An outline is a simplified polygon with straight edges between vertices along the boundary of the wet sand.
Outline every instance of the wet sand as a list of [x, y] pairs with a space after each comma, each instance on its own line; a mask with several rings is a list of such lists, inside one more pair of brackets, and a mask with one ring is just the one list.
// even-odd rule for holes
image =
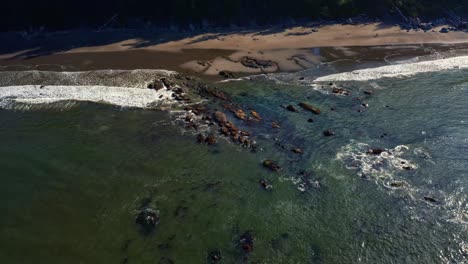
[[[36, 70], [77, 71], [107, 69], [165, 69], [178, 71], [184, 74], [195, 75], [211, 80], [220, 80], [219, 71], [233, 72], [235, 77], [253, 74], [276, 72], [294, 72], [313, 67], [322, 62], [331, 62], [339, 60], [395, 60], [436, 53], [442, 51], [463, 49], [468, 48], [468, 33], [462, 32], [439, 33], [438, 27], [432, 31], [412, 31], [408, 32], [397, 27], [379, 24], [367, 24], [365, 25], [330, 25], [319, 27], [274, 28], [259, 30], [197, 34], [158, 34], [145, 31], [71, 32], [55, 33], [32, 38], [25, 38], [17, 34], [7, 33], [2, 34], [6, 41], [0, 44], [0, 70]], [[247, 66], [240, 61], [247, 57], [268, 62], [269, 66]]]

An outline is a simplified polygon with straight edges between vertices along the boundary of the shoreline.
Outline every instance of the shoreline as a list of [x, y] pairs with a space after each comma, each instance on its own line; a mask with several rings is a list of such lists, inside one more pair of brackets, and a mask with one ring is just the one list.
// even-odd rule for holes
[[[183, 101], [191, 102], [195, 91], [190, 91], [190, 83], [193, 79], [182, 76], [178, 73], [164, 70], [153, 70], [138, 69], [129, 71], [113, 70], [87, 71], [77, 72], [23, 71], [0, 72], [0, 108], [8, 108], [12, 103], [43, 104], [64, 101], [83, 101], [108, 104], [123, 107], [150, 109], [161, 109], [167, 106], [184, 105]], [[455, 57], [399, 64], [377, 67], [373, 67], [325, 75], [311, 79], [309, 83], [303, 83], [316, 89], [326, 83], [353, 81], [367, 81], [385, 78], [395, 78], [411, 76], [423, 73], [438, 72], [452, 69], [457, 70], [468, 69], [468, 56], [457, 56]]]
[[439, 33], [440, 26], [432, 31], [406, 31], [397, 26], [375, 23], [356, 25], [327, 25], [316, 27], [270, 28], [271, 29], [205, 33], [192, 35], [186, 34], [157, 34], [147, 31], [119, 31], [99, 32], [76, 31], [51, 34], [47, 38], [47, 43], [53, 43], [44, 45], [46, 37], [39, 37], [26, 40], [17, 34], [0, 33], [6, 39], [0, 46], [0, 71], [25, 70], [78, 71], [109, 69], [125, 70], [134, 69], [166, 69], [176, 71], [186, 75], [193, 75], [211, 81], [218, 81], [222, 79], [265, 73], [286, 72], [296, 72], [311, 68], [321, 64], [342, 60], [360, 60], [385, 61], [390, 56], [394, 61], [451, 50], [468, 49], [468, 32], [452, 31], [448, 33]]

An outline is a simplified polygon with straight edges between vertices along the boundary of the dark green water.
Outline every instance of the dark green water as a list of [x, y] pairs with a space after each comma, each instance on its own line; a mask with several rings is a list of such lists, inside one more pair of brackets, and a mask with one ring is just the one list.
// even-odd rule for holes
[[[266, 80], [255, 80], [224, 84], [220, 88], [232, 95], [235, 102], [243, 106], [255, 108], [265, 120], [251, 127], [261, 148], [256, 154], [221, 139], [215, 147], [197, 144], [193, 135], [183, 130], [167, 112], [126, 110], [109, 106], [82, 103], [70, 108], [46, 107], [34, 111], [0, 110], [0, 181], [0, 263], [207, 263], [208, 252], [218, 248], [222, 253], [222, 263], [465, 263], [468, 257], [468, 190], [468, 71], [456, 71], [420, 75], [403, 79], [387, 79], [366, 83], [346, 83], [352, 95], [347, 97], [324, 94], [309, 87], [279, 84]], [[140, 206], [149, 201], [151, 207], [160, 211], [161, 221], [151, 235], [143, 235], [134, 221]], [[303, 111], [297, 113], [287, 112], [279, 105], [296, 103], [304, 100], [321, 108], [323, 113], [319, 117]], [[248, 229], [255, 234], [254, 250], [247, 258], [238, 245], [239, 236]], [[305, 193], [298, 190], [300, 170], [312, 171], [310, 181], [320, 181], [320, 188], [309, 188]], [[369, 146], [390, 149], [394, 155], [380, 160], [365, 154]], [[268, 172], [261, 164], [264, 159], [274, 159], [284, 168], [280, 173]], [[264, 191], [257, 183], [263, 177], [273, 183], [273, 192]], [[415, 167], [411, 170], [401, 169], [391, 162], [404, 160]], [[293, 154], [289, 149], [293, 146], [303, 148], [304, 155]], [[405, 181], [403, 188], [387, 187], [393, 181]], [[278, 120], [282, 129], [271, 130], [271, 120]], [[323, 137], [322, 131], [332, 129], [337, 136]], [[423, 201], [424, 196], [434, 197], [436, 203]], [[373, 96], [364, 95], [363, 90], [374, 90]], [[408, 148], [398, 152], [394, 149], [401, 144]], [[359, 106], [363, 101], [370, 105], [364, 109]], [[306, 122], [312, 116], [314, 123]]]

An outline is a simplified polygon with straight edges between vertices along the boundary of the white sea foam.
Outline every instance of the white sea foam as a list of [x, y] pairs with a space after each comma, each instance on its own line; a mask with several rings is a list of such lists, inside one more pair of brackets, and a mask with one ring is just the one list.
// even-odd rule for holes
[[55, 102], [71, 100], [72, 101], [84, 101], [109, 104], [125, 107], [146, 108], [155, 108], [171, 104], [175, 102], [172, 96], [172, 92], [165, 88], [158, 91], [147, 89], [118, 87], [98, 86], [51, 86], [26, 85], [22, 86], [10, 86], [0, 87], [0, 107], [7, 108], [16, 102], [30, 104], [45, 104]]
[[417, 165], [400, 157], [410, 148], [405, 145], [399, 145], [392, 149], [386, 149], [379, 155], [368, 153], [371, 148], [368, 144], [352, 141], [351, 143], [341, 148], [341, 150], [336, 154], [336, 159], [342, 161], [348, 169], [356, 169], [359, 176], [368, 178], [385, 179], [393, 179], [393, 173], [397, 171], [417, 169]]
[[138, 70], [101, 70], [93, 71], [71, 72], [36, 71], [8, 71], [0, 72], [0, 86], [27, 85], [38, 85], [42, 84], [51, 85], [76, 86], [104, 86], [121, 87], [144, 88], [151, 82], [162, 77], [168, 77], [176, 75], [176, 72], [164, 70], [148, 70], [140, 69]]
[[324, 82], [345, 81], [366, 81], [378, 79], [386, 77], [391, 78], [409, 76], [421, 73], [434, 72], [453, 69], [464, 69], [468, 68], [468, 56], [458, 56], [460, 57], [455, 57], [437, 60], [418, 62], [413, 63], [389, 65], [375, 68], [356, 70], [351, 72], [347, 72], [323, 76], [315, 79], [314, 83]]

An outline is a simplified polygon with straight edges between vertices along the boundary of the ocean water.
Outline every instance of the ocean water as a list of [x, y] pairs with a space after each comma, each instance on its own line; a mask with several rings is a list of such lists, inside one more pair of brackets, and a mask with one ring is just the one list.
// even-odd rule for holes
[[[239, 127], [252, 131], [259, 147], [255, 154], [220, 137], [214, 146], [198, 144], [192, 131], [186, 129], [175, 121], [177, 114], [162, 111], [131, 109], [91, 103], [62, 102], [30, 107], [21, 106], [0, 110], [0, 181], [0, 263], [210, 263], [209, 252], [221, 251], [221, 263], [468, 263], [468, 70], [454, 69], [405, 77], [335, 83], [312, 84], [317, 70], [301, 72], [306, 81], [292, 82], [299, 74], [282, 74], [219, 84], [218, 88], [232, 96], [233, 102], [246, 109], [255, 109], [262, 117], [262, 122], [250, 124], [235, 121]], [[160, 221], [152, 233], [144, 233], [134, 221], [139, 211], [145, 205], [159, 211]], [[251, 231], [255, 240], [251, 254], [243, 253], [239, 240], [245, 231]], [[283, 169], [273, 173], [262, 166], [262, 160], [275, 160]], [[321, 109], [320, 116], [297, 107], [298, 102], [307, 102]], [[269, 192], [259, 185], [259, 179], [267, 179], [274, 186]], [[332, 94], [332, 87], [345, 88], [350, 96]], [[300, 112], [289, 112], [281, 106], [294, 104]], [[380, 155], [367, 153], [371, 148], [383, 149]], [[322, 134], [329, 129], [336, 134], [327, 138]], [[280, 129], [271, 129], [273, 120], [280, 124]], [[303, 155], [290, 151], [297, 147], [303, 150]]]

